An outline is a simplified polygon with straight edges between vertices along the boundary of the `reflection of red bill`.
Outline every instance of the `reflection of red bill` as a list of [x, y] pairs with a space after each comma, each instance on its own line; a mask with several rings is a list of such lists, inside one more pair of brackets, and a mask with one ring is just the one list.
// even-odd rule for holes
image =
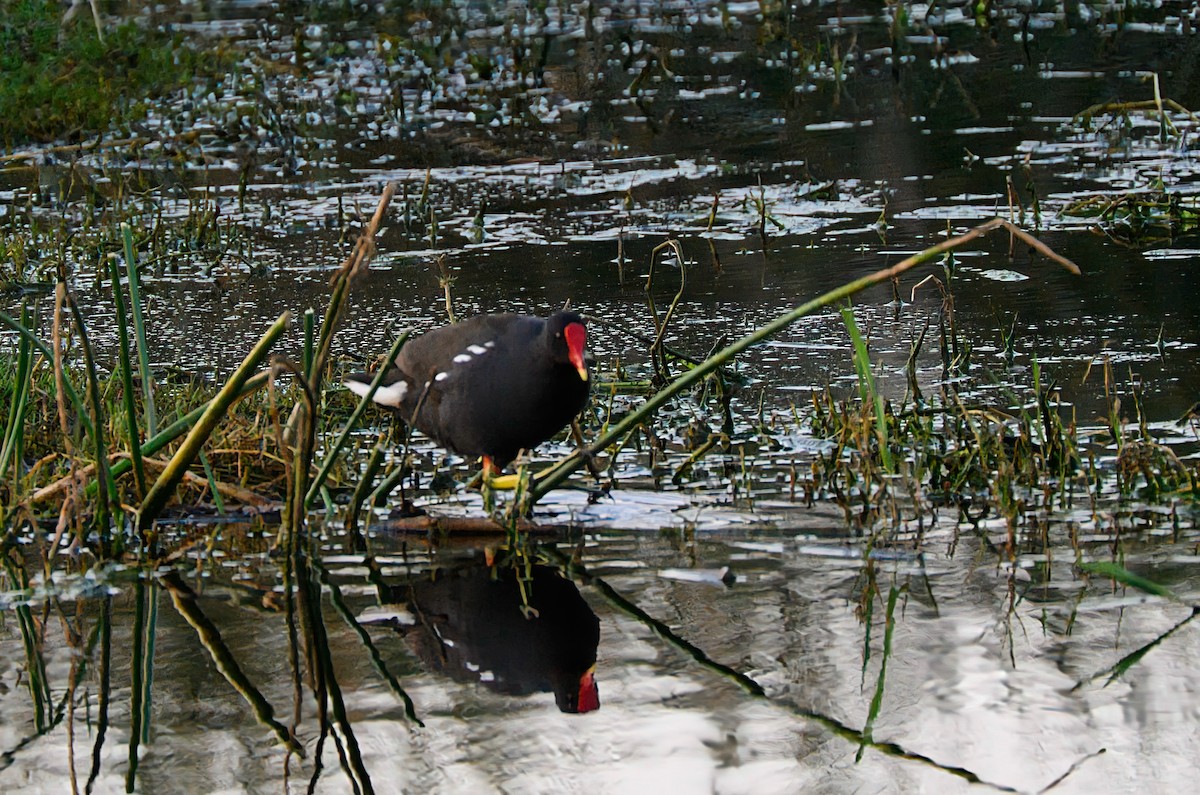
[[597, 685], [594, 678], [595, 667], [594, 665], [586, 671], [580, 680], [580, 686], [578, 702], [578, 713], [584, 713], [598, 709], [600, 705]]

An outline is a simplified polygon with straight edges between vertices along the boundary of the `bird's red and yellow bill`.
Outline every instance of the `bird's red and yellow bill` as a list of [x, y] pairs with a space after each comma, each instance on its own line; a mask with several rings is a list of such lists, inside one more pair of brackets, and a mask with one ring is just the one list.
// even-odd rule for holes
[[568, 348], [568, 357], [570, 362], [576, 369], [582, 381], [587, 381], [589, 376], [584, 356], [584, 352], [586, 345], [586, 327], [581, 323], [576, 322], [568, 324], [564, 330], [564, 333]]

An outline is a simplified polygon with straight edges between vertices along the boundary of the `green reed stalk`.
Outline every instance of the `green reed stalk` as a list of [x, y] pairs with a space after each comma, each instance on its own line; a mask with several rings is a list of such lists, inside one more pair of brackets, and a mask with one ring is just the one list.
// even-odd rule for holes
[[319, 580], [313, 577], [314, 569], [297, 534], [291, 534], [293, 563], [303, 629], [305, 633], [309, 663], [323, 731], [330, 724], [327, 709], [333, 712], [332, 724], [338, 728], [333, 737], [339, 744], [339, 757], [355, 791], [368, 795], [373, 795], [374, 789], [353, 730], [338, 681], [321, 608], [321, 586]]
[[408, 473], [407, 460], [407, 455], [404, 455], [399, 465], [389, 472], [371, 492], [366, 500], [366, 504], [373, 507], [381, 504], [387, 497], [403, 480]]
[[[51, 695], [37, 622], [28, 603], [23, 602], [16, 605], [15, 610], [26, 659], [26, 683], [33, 701], [35, 730], [40, 736], [52, 726], [51, 715]], [[12, 556], [5, 554], [2, 559], [4, 568], [10, 583], [20, 591], [29, 591], [28, 576], [22, 566], [13, 560]]]
[[382, 364], [372, 380], [367, 393], [359, 401], [333, 445], [324, 451], [324, 460], [320, 469], [309, 485], [304, 497], [304, 509], [306, 513], [336, 462], [337, 453], [342, 449], [377, 390], [381, 385], [397, 356], [411, 334], [411, 330], [406, 330], [393, 344]]
[[84, 356], [84, 363], [92, 414], [93, 437], [98, 489], [98, 500], [96, 522], [103, 554], [107, 556], [110, 540], [110, 499], [120, 505], [114, 481], [109, 470], [105, 438], [102, 430], [105, 426], [98, 377], [92, 349], [82, 315], [69, 290], [64, 290], [64, 296], [75, 323], [81, 348]]
[[154, 659], [156, 644], [158, 609], [158, 585], [152, 578], [148, 583], [146, 591], [146, 598], [148, 611], [147, 620], [147, 631], [145, 635], [145, 645], [142, 656], [143, 662], [142, 685], [146, 695], [142, 700], [143, 710], [141, 743], [149, 743], [151, 711], [152, 704], [151, 698], [154, 676]]
[[[302, 402], [293, 417], [297, 422], [294, 428], [296, 438], [288, 500], [285, 510], [286, 549], [294, 581], [309, 670], [322, 733], [336, 725], [333, 736], [342, 766], [350, 779], [354, 791], [369, 794], [374, 792], [347, 712], [331, 654], [321, 603], [321, 583], [313, 575], [314, 570], [307, 549], [308, 539], [304, 523], [310, 471], [315, 445], [315, 395], [308, 380], [297, 372], [297, 381], [302, 390]], [[330, 332], [344, 303], [342, 299], [336, 311], [326, 318]], [[331, 724], [328, 713], [331, 709], [334, 715]], [[343, 286], [350, 281], [346, 278], [341, 280]], [[320, 369], [314, 364], [314, 375]]]
[[102, 752], [109, 723], [109, 706], [111, 694], [112, 613], [112, 596], [103, 597], [98, 623], [98, 642], [100, 646], [100, 658], [97, 673], [99, 681], [99, 690], [97, 700], [97, 715], [95, 725], [95, 739], [92, 749], [92, 764], [84, 791], [90, 795], [101, 766]]
[[865, 679], [871, 656], [871, 642], [875, 601], [873, 597], [877, 592], [876, 569], [874, 562], [869, 555], [864, 555], [866, 584], [862, 592], [862, 616], [861, 621], [864, 627], [862, 662], [860, 673], [860, 691], [865, 690]]
[[[29, 341], [37, 351], [49, 361], [54, 361], [54, 352], [28, 328], [5, 313], [0, 312], [0, 323], [17, 333], [20, 338]], [[94, 437], [95, 432], [91, 417], [88, 412], [81, 397], [70, 380], [64, 377], [63, 388], [75, 411], [75, 415], [84, 426], [85, 430], [89, 437]]]
[[133, 376], [128, 333], [126, 312], [120, 289], [120, 278], [119, 265], [113, 258], [110, 262], [110, 273], [112, 280], [112, 290], [115, 311], [122, 381], [122, 397], [126, 415], [131, 458], [138, 497], [146, 495], [146, 482], [141, 449], [140, 431], [134, 398]]
[[223, 499], [218, 488], [218, 481], [210, 463], [202, 448], [198, 451], [198, 458], [205, 473], [214, 504], [218, 514], [224, 516], [226, 512]]
[[[33, 366], [32, 346], [26, 337], [21, 337], [18, 346], [17, 370], [15, 376], [12, 399], [8, 421], [0, 451], [0, 477], [7, 478], [10, 461], [14, 466], [11, 482], [14, 493], [21, 479], [20, 465], [22, 458], [24, 423], [29, 403], [28, 396], [31, 387]], [[22, 325], [28, 325], [30, 321], [28, 306], [22, 306]], [[12, 501], [17, 501], [15, 492]]]
[[[144, 410], [146, 421], [146, 434], [152, 436], [157, 433], [157, 415], [154, 398], [153, 376], [149, 366], [148, 349], [140, 295], [140, 280], [136, 260], [131, 229], [127, 223], [122, 223], [122, 229], [126, 267], [129, 283], [130, 301], [137, 344], [137, 349], [144, 399]], [[114, 281], [114, 293], [118, 283]]]
[[1093, 561], [1078, 563], [1079, 569], [1086, 574], [1109, 578], [1122, 586], [1134, 588], [1148, 594], [1164, 598], [1177, 603], [1188, 604], [1169, 589], [1161, 584], [1135, 574], [1119, 564], [1109, 561]]
[[305, 310], [303, 317], [303, 322], [304, 344], [302, 358], [303, 372], [310, 373], [314, 357], [314, 336], [315, 314], [314, 309], [310, 308]]
[[[306, 658], [322, 731], [322, 742], [325, 730], [331, 726], [327, 712], [331, 708], [337, 729], [333, 736], [339, 752], [339, 757], [355, 792], [373, 793], [373, 787], [353, 731], [337, 679], [323, 617], [320, 582], [314, 575], [307, 549], [308, 537], [305, 531], [305, 503], [315, 442], [315, 396], [310, 380], [298, 372], [296, 380], [302, 391], [298, 411], [293, 412], [295, 443], [284, 525], [284, 545], [295, 590], [297, 607], [306, 646]], [[335, 293], [343, 292], [323, 327], [330, 335], [344, 301], [344, 291], [349, 281], [350, 269], [340, 271]], [[312, 369], [313, 375], [318, 381], [323, 364], [315, 360]], [[319, 740], [317, 756], [319, 760], [321, 745]], [[317, 360], [324, 358], [319, 350]], [[329, 353], [326, 345], [322, 353]]]
[[[269, 328], [210, 403], [159, 476], [140, 506], [138, 518], [139, 529], [144, 533], [146, 528], [162, 511], [189, 467], [208, 438], [229, 409], [237, 400], [243, 388], [250, 379], [254, 370], [287, 327], [291, 315], [285, 311]], [[151, 544], [156, 538], [156, 533], [150, 533], [147, 537]]]
[[847, 283], [797, 307], [715, 353], [652, 396], [638, 409], [613, 426], [584, 449], [578, 451], [544, 472], [531, 489], [532, 499], [537, 500], [564, 480], [589, 458], [604, 450], [631, 430], [641, 424], [676, 394], [694, 385], [737, 355], [775, 335], [801, 318], [826, 307], [834, 305], [867, 288], [894, 278], [916, 266], [925, 263], [946, 252], [998, 228], [1005, 228], [1012, 234], [1076, 274], [1081, 273], [1075, 264], [1055, 253], [1020, 228], [1001, 218], [995, 218], [964, 233], [928, 248], [892, 266]]
[[385, 437], [381, 436], [374, 446], [353, 493], [345, 520], [345, 526], [347, 533], [351, 538], [352, 548], [358, 552], [367, 548], [365, 538], [358, 528], [358, 522], [364, 501], [369, 496], [375, 477], [382, 465], [385, 455]]

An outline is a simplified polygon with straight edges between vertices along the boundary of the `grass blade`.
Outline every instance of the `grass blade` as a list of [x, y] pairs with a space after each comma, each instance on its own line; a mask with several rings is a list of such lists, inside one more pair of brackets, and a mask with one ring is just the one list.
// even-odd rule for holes
[[141, 449], [140, 431], [134, 399], [133, 377], [125, 307], [121, 294], [119, 265], [114, 258], [110, 262], [110, 273], [112, 280], [112, 290], [115, 311], [122, 382], [122, 398], [127, 417], [127, 427], [129, 439], [130, 453], [138, 497], [146, 495], [146, 482]]
[[888, 662], [891, 656], [893, 633], [895, 625], [895, 609], [900, 590], [894, 584], [889, 591], [885, 616], [885, 625], [882, 656], [876, 686], [869, 709], [867, 720], [862, 733], [863, 740], [856, 755], [856, 762], [861, 760], [863, 752], [868, 745], [873, 742], [873, 726], [880, 712], [885, 691], [885, 678]]
[[[138, 271], [131, 230], [128, 224], [122, 223], [122, 229], [126, 267], [129, 283], [130, 301], [137, 345], [137, 351], [143, 391], [147, 435], [152, 436], [157, 433], [157, 416], [154, 398], [153, 377], [149, 366], [148, 349], [140, 296], [140, 277]], [[116, 292], [117, 283], [113, 283]]]
[[[870, 358], [866, 343], [857, 326], [852, 309], [845, 306], [841, 311], [843, 321], [847, 328], [854, 350], [854, 362], [859, 381], [862, 403], [872, 405], [875, 419], [877, 440], [881, 461], [886, 472], [895, 473], [894, 463], [892, 459], [883, 398], [878, 391], [871, 371]], [[864, 455], [869, 452], [864, 450]]]
[[[21, 339], [27, 340], [33, 345], [35, 349], [49, 361], [54, 361], [55, 357], [54, 351], [41, 340], [29, 329], [5, 313], [0, 312], [0, 322], [19, 335]], [[83, 400], [70, 379], [64, 378], [63, 383], [63, 388], [75, 411], [76, 416], [83, 425], [89, 437], [94, 437], [95, 433], [91, 417], [84, 404]]]
[[[32, 347], [27, 338], [21, 336], [18, 346], [17, 368], [11, 399], [11, 408], [0, 451], [0, 477], [7, 478], [10, 462], [15, 467], [10, 481], [15, 491], [23, 476], [21, 472], [22, 448], [25, 415], [28, 407], [28, 396], [31, 385], [33, 365]], [[22, 326], [30, 325], [28, 306], [22, 308]]]

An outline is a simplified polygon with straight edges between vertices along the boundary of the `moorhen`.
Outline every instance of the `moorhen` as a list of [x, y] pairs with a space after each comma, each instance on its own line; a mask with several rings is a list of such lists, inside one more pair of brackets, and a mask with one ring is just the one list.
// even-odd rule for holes
[[553, 568], [538, 564], [520, 572], [523, 582], [518, 582], [518, 570], [509, 565], [486, 566], [478, 559], [412, 578], [407, 584], [380, 588], [381, 604], [406, 604], [415, 619], [415, 626], [396, 625], [421, 660], [431, 669], [462, 683], [478, 683], [496, 692], [512, 695], [553, 692], [558, 709], [565, 713], [587, 713], [600, 707], [595, 671], [600, 631], [599, 619], [572, 581]]
[[[586, 402], [589, 390], [589, 375], [584, 356], [586, 329], [582, 316], [565, 310], [544, 318], [507, 313], [482, 315], [425, 333], [405, 344], [372, 399], [377, 403], [394, 408], [407, 421], [442, 446], [463, 456], [482, 456], [485, 476], [489, 477], [515, 459], [521, 450], [532, 448], [554, 435], [578, 414]], [[372, 375], [356, 372], [346, 377], [345, 385], [359, 396], [367, 394]]]

